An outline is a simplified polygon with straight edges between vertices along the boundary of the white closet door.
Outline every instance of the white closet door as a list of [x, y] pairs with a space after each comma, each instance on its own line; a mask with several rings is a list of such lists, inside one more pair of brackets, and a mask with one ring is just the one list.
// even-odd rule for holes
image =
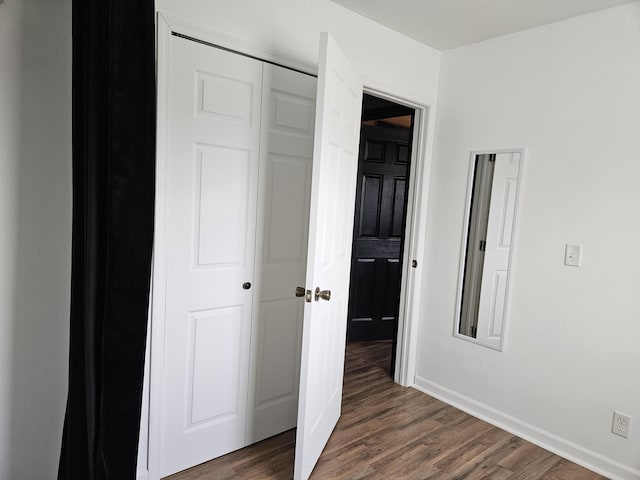
[[477, 340], [483, 343], [498, 347], [500, 346], [506, 310], [506, 300], [508, 273], [511, 247], [513, 236], [513, 228], [521, 153], [500, 153], [496, 155], [491, 194], [483, 269], [478, 313]]
[[167, 197], [167, 283], [166, 287], [164, 363], [161, 416], [161, 475], [166, 476], [246, 445], [246, 417], [249, 371], [252, 289], [243, 288], [244, 282], [253, 282], [259, 155], [262, 63], [173, 36], [170, 41]]
[[260, 204], [256, 261], [256, 304], [254, 308], [254, 362], [255, 381], [249, 382], [252, 389], [248, 436], [249, 444], [295, 427], [297, 416], [303, 302], [294, 296], [294, 286], [304, 285], [306, 268], [311, 174], [315, 112], [316, 78], [266, 63], [263, 68], [261, 173]]
[[340, 415], [341, 405], [351, 251], [362, 97], [362, 80], [333, 40], [326, 34], [322, 34], [320, 51], [310, 218], [306, 289], [331, 290], [331, 300], [313, 300], [304, 306], [304, 320], [294, 479], [308, 479]]

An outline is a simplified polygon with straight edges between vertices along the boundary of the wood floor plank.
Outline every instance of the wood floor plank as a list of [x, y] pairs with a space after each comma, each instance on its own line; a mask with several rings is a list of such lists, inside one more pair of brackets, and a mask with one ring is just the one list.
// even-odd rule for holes
[[[388, 375], [388, 364], [391, 352], [391, 342], [365, 342], [348, 345], [346, 355], [342, 415], [311, 476], [311, 480], [363, 479], [386, 480], [605, 480], [602, 476], [594, 473], [418, 391], [395, 384]], [[293, 473], [295, 430], [291, 430], [167, 478], [171, 480], [291, 480]]]
[[554, 457], [552, 453], [545, 451], [539, 447], [519, 438], [517, 448], [512, 451], [509, 455], [498, 461], [498, 464], [506, 468], [515, 472], [521, 471], [525, 471], [530, 468], [530, 465], [550, 457]]
[[495, 428], [471, 442], [461, 451], [457, 449], [446, 457], [434, 465], [441, 471], [453, 474], [457, 478], [465, 478], [470, 472], [487, 458], [509, 442], [511, 435], [504, 431]]
[[553, 468], [546, 472], [545, 476], [545, 480], [595, 480], [603, 478], [599, 475], [571, 462], [565, 459], [561, 459]]

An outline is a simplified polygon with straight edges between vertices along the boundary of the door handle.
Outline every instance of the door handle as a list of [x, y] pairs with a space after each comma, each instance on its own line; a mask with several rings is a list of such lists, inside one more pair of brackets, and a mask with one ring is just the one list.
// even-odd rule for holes
[[250, 289], [251, 287], [252, 286], [250, 282], [245, 282], [244, 284], [243, 282], [242, 288], [246, 290]]
[[298, 297], [304, 297], [306, 302], [309, 303], [311, 302], [311, 298], [312, 294], [311, 290], [307, 290], [306, 291], [304, 287], [297, 286], [295, 290], [295, 296]]
[[321, 290], [318, 286], [315, 291], [315, 301], [319, 301], [320, 298], [324, 300], [329, 301], [331, 298], [331, 291], [329, 290]]

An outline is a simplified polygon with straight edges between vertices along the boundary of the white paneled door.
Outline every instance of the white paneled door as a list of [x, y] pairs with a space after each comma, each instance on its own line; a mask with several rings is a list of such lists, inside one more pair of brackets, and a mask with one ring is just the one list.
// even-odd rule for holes
[[[162, 214], [161, 248], [154, 252], [166, 272], [153, 280], [166, 283], [163, 312], [154, 311], [154, 322], [163, 321], [163, 339], [154, 345], [152, 361], [161, 366], [161, 380], [151, 401], [158, 406], [159, 443], [156, 450], [160, 477], [170, 475], [298, 425], [295, 476], [307, 479], [340, 414], [351, 245], [362, 90], [362, 83], [326, 33], [322, 39], [319, 79], [176, 36], [169, 37], [166, 71], [166, 156], [159, 194]], [[331, 299], [306, 302], [294, 296], [295, 286], [304, 285], [309, 289], [331, 290]]]
[[[362, 97], [362, 80], [336, 44], [328, 34], [322, 34], [320, 50], [310, 217], [306, 288], [312, 290], [312, 302], [305, 303], [294, 479], [304, 480], [308, 478], [340, 416], [341, 406], [351, 250], [351, 236], [353, 225]], [[315, 297], [315, 288], [331, 291], [330, 300]]]
[[263, 69], [262, 134], [260, 187], [258, 220], [254, 317], [252, 374], [256, 381], [250, 381], [248, 432], [248, 443], [253, 443], [296, 426], [297, 416], [303, 302], [294, 296], [295, 286], [304, 284], [307, 256], [308, 229], [315, 111], [316, 81], [314, 77], [265, 63]]
[[489, 213], [487, 224], [486, 245], [481, 284], [482, 286], [478, 309], [477, 340], [488, 345], [500, 347], [506, 307], [508, 274], [514, 223], [519, 171], [521, 162], [521, 152], [509, 152], [496, 154], [491, 193]]
[[164, 366], [161, 399], [162, 411], [160, 474], [165, 476], [245, 446], [249, 373], [252, 291], [248, 284], [253, 283], [260, 137], [262, 63], [177, 37], [172, 37], [170, 44], [169, 126], [166, 198], [167, 211], [166, 232], [167, 255]]

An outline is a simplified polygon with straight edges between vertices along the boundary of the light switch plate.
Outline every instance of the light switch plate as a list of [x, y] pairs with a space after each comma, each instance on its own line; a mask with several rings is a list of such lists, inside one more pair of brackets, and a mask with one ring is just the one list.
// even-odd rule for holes
[[571, 266], [580, 267], [582, 258], [582, 245], [576, 244], [566, 244], [565, 251], [565, 257], [564, 264], [567, 266]]

